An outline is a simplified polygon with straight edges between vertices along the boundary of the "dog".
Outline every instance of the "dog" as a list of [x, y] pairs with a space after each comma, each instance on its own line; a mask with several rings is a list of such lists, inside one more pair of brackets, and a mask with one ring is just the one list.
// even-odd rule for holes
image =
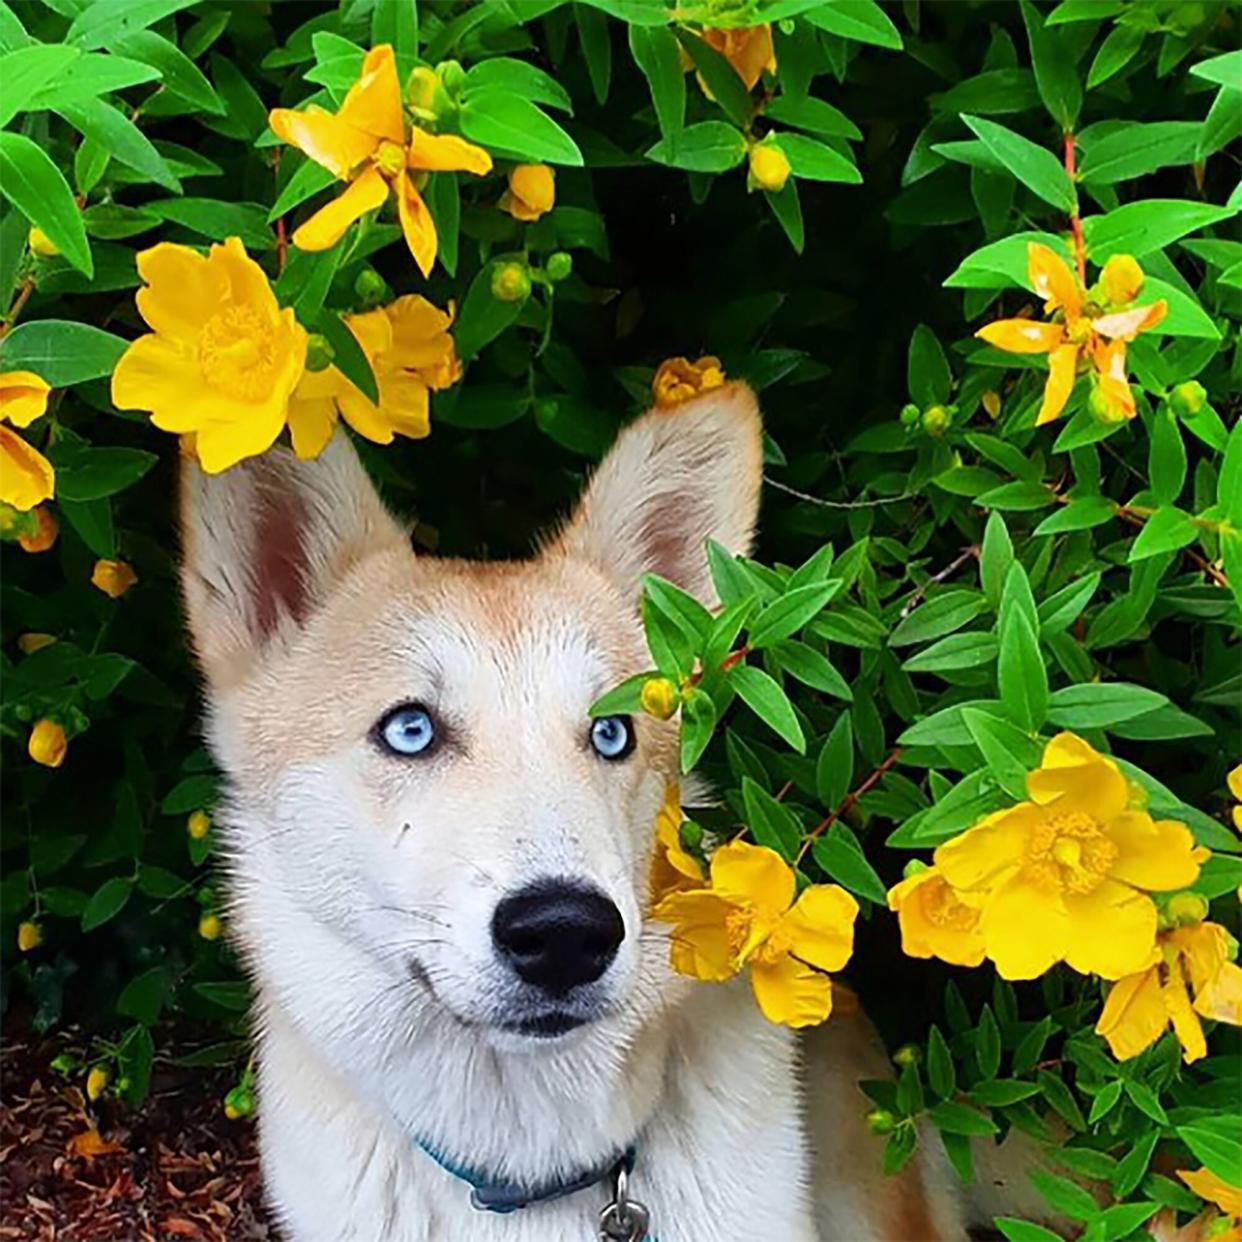
[[964, 1239], [963, 1211], [934, 1142], [924, 1143], [900, 1177], [885, 1178], [858, 1080], [886, 1076], [888, 1058], [863, 1017], [833, 1016], [824, 1028], [800, 1035], [763, 1019], [744, 980], [703, 985], [671, 971], [667, 928], [645, 917], [656, 816], [677, 769], [677, 724], [648, 717], [591, 722], [589, 707], [602, 692], [649, 666], [638, 609], [643, 572], [656, 572], [715, 607], [704, 543], [747, 552], [756, 526], [762, 472], [761, 419], [751, 390], [731, 383], [671, 409], [653, 409], [622, 430], [565, 526], [527, 562], [480, 563], [415, 555], [406, 531], [387, 513], [343, 433], [310, 462], [278, 449], [213, 477], [186, 462], [182, 491], [183, 590], [190, 631], [206, 685], [206, 732], [228, 787], [219, 816], [230, 897], [227, 926], [255, 987], [259, 1139], [267, 1196], [285, 1237], [296, 1242], [574, 1242], [597, 1237], [665, 1242]]

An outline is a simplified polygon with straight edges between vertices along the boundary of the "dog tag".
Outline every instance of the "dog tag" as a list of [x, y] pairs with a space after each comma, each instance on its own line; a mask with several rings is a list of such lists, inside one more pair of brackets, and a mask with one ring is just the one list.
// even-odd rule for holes
[[649, 1212], [645, 1205], [628, 1196], [628, 1165], [624, 1161], [617, 1166], [613, 1176], [613, 1199], [603, 1210], [600, 1217], [599, 1242], [644, 1242], [648, 1235]]

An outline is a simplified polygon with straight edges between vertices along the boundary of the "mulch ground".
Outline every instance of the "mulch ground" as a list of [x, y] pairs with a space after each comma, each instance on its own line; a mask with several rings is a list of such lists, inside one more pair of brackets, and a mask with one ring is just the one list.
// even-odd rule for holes
[[49, 1041], [12, 1040], [0, 1045], [0, 1238], [36, 1242], [166, 1242], [170, 1239], [209, 1242], [276, 1242], [277, 1236], [263, 1211], [254, 1132], [250, 1121], [229, 1121], [220, 1103], [232, 1077], [203, 1069], [182, 1069], [157, 1059], [148, 1104], [137, 1114], [104, 1101], [89, 1105], [80, 1087], [50, 1068], [52, 1058], [74, 1045], [71, 1036]]

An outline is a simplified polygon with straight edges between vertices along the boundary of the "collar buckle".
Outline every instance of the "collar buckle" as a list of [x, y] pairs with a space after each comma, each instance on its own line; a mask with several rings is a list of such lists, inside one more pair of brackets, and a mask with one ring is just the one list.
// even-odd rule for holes
[[632, 1161], [623, 1158], [614, 1168], [612, 1173], [613, 1193], [612, 1201], [603, 1209], [600, 1218], [599, 1236], [600, 1242], [643, 1242], [647, 1238], [650, 1216], [648, 1209], [644, 1204], [628, 1196], [628, 1181]]

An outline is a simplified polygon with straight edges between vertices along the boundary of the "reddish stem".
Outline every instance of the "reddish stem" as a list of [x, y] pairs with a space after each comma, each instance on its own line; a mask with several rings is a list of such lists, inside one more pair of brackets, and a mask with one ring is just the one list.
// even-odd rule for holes
[[795, 865], [800, 865], [814, 840], [821, 835], [835, 822], [842, 817], [888, 772], [901, 756], [902, 748], [897, 746], [880, 765], [853, 791], [846, 796], [838, 807], [827, 815], [806, 837], [797, 857]]
[[[1075, 207], [1071, 215], [1070, 222], [1074, 242], [1075, 260], [1080, 283], [1085, 289], [1086, 281], [1085, 243], [1081, 219], [1078, 213], [1076, 196]], [[1076, 181], [1076, 168], [1075, 140], [1072, 132], [1066, 132], [1064, 139], [1064, 163], [1065, 171], [1072, 184]]]
[[286, 265], [287, 255], [287, 243], [285, 219], [282, 215], [276, 222], [278, 274], [283, 274]]
[[0, 326], [0, 337], [4, 336], [14, 325], [24, 306], [34, 290], [35, 284], [33, 276], [28, 275], [23, 281], [13, 302], [8, 312]]

